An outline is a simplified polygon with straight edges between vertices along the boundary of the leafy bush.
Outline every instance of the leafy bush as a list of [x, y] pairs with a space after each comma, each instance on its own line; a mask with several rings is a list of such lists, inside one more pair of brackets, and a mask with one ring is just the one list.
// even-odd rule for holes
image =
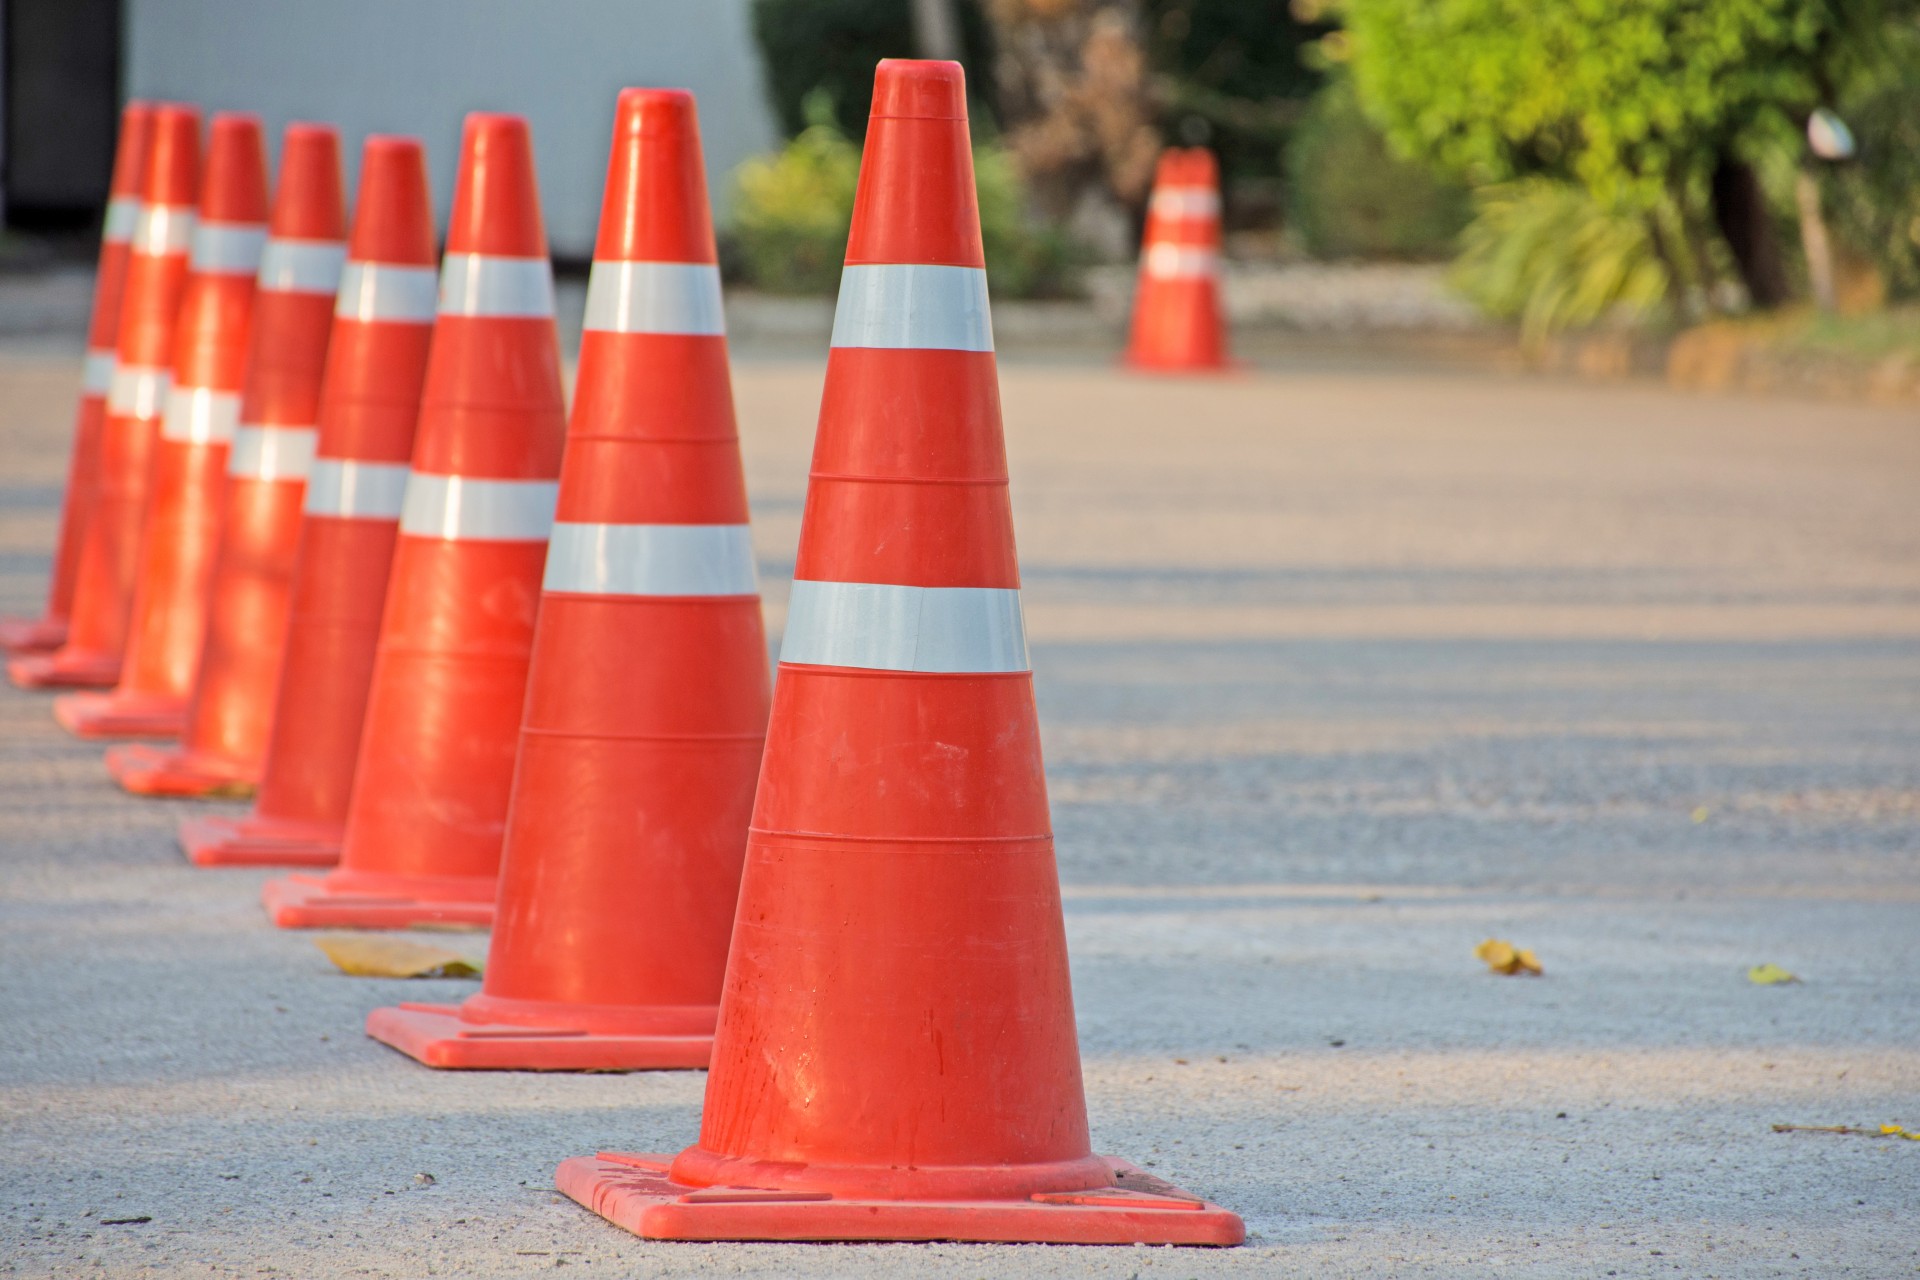
[[1499, 318], [1519, 321], [1525, 338], [1534, 342], [1556, 330], [1609, 320], [1641, 318], [1660, 308], [1668, 293], [1668, 273], [1657, 255], [1645, 221], [1641, 217], [1603, 207], [1576, 185], [1542, 178], [1530, 178], [1483, 189], [1475, 195], [1477, 214], [1461, 234], [1461, 252], [1455, 266], [1455, 284], [1484, 310]]
[[1884, 277], [1889, 293], [1896, 297], [1920, 296], [1920, 47], [1915, 33], [1896, 45], [1898, 61], [1884, 81], [1842, 105], [1841, 113], [1859, 141], [1858, 159], [1822, 167], [1823, 202], [1829, 223], [1842, 243], [1871, 260]]
[[1317, 95], [1295, 138], [1288, 157], [1292, 226], [1310, 253], [1329, 258], [1357, 256], [1442, 257], [1451, 252], [1456, 237], [1472, 213], [1466, 188], [1437, 177], [1427, 167], [1395, 157], [1382, 135], [1365, 116], [1350, 78], [1338, 75]]

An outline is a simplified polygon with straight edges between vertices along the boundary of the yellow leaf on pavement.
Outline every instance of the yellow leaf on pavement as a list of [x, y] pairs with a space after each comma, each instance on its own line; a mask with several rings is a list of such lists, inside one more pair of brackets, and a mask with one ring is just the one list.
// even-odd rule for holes
[[426, 977], [478, 977], [481, 971], [480, 965], [453, 951], [393, 937], [361, 935], [334, 935], [316, 939], [316, 945], [345, 973], [355, 976], [411, 978]]
[[1798, 976], [1776, 964], [1764, 963], [1750, 968], [1747, 974], [1749, 982], [1760, 985], [1775, 985], [1800, 982]]
[[1475, 948], [1475, 956], [1485, 962], [1493, 973], [1508, 976], [1524, 974], [1537, 976], [1543, 974], [1543, 969], [1532, 951], [1514, 947], [1509, 941], [1490, 937]]
[[1915, 1141], [1920, 1141], [1920, 1131], [1909, 1130], [1897, 1124], [1881, 1125], [1880, 1131], [1882, 1135], [1902, 1138]]

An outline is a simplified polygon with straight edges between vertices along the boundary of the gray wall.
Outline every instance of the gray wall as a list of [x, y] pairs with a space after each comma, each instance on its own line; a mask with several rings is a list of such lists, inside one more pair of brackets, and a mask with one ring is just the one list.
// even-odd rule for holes
[[419, 135], [428, 147], [437, 216], [443, 224], [452, 196], [462, 116], [473, 109], [526, 114], [531, 123], [549, 235], [555, 255], [585, 259], [592, 251], [616, 94], [624, 86], [682, 87], [696, 92], [712, 196], [724, 207], [733, 166], [777, 140], [743, 0], [126, 0], [125, 80], [129, 95], [194, 102], [204, 110], [245, 109], [263, 116], [276, 152], [279, 130], [293, 119], [329, 122], [341, 128], [351, 182], [357, 170], [360, 140], [369, 132]]

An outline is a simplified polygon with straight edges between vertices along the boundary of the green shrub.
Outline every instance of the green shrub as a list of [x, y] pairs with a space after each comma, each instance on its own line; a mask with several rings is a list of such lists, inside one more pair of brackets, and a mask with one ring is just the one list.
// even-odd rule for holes
[[1431, 170], [1393, 155], [1380, 131], [1365, 117], [1350, 78], [1338, 75], [1316, 96], [1289, 149], [1291, 223], [1307, 251], [1322, 258], [1365, 257], [1434, 258], [1448, 255], [1472, 211], [1466, 188], [1439, 178]]

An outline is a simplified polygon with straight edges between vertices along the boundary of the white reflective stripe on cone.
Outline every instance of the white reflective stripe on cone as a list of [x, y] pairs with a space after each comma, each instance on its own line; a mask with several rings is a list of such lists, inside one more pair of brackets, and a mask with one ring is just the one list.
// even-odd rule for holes
[[440, 314], [474, 317], [520, 318], [547, 318], [554, 314], [554, 296], [550, 261], [545, 258], [522, 258], [450, 253], [445, 256], [440, 281], [438, 309]]
[[116, 364], [111, 377], [108, 393], [108, 412], [135, 419], [155, 418], [161, 415], [167, 392], [171, 385], [172, 375], [169, 369]]
[[227, 443], [233, 440], [238, 424], [240, 399], [237, 394], [204, 387], [176, 387], [169, 391], [165, 413], [161, 422], [162, 438], [189, 444]]
[[1218, 218], [1220, 211], [1220, 197], [1214, 189], [1203, 187], [1175, 187], [1158, 188], [1151, 196], [1150, 211], [1153, 215], [1169, 218]]
[[83, 394], [105, 397], [109, 392], [117, 362], [117, 353], [111, 349], [92, 349], [87, 352], [83, 365]]
[[831, 341], [833, 347], [993, 351], [986, 273], [978, 268], [920, 264], [850, 265], [843, 269]]
[[274, 425], [243, 424], [234, 433], [227, 474], [233, 477], [268, 481], [305, 480], [314, 458], [318, 434], [316, 428]]
[[537, 480], [523, 481], [472, 478], [415, 472], [408, 479], [401, 518], [401, 532], [415, 536], [454, 540], [546, 541], [552, 529], [558, 489], [556, 481]]
[[543, 584], [545, 591], [634, 596], [757, 596], [758, 589], [749, 528], [745, 525], [656, 525], [560, 523], [553, 528]]
[[713, 336], [725, 334], [719, 267], [714, 264], [597, 260], [591, 266], [586, 303], [584, 329], [603, 332]]
[[104, 221], [103, 238], [106, 242], [124, 244], [131, 240], [141, 213], [142, 203], [138, 198], [121, 197], [112, 199], [108, 203]]
[[436, 312], [438, 280], [436, 271], [428, 267], [349, 261], [343, 271], [335, 309], [336, 318], [358, 321], [431, 322]]
[[288, 292], [307, 292], [334, 295], [338, 290], [346, 253], [345, 245], [341, 242], [271, 238], [266, 243], [260, 259], [258, 285], [261, 290]]
[[1215, 250], [1200, 246], [1159, 243], [1149, 247], [1145, 256], [1144, 270], [1147, 275], [1160, 279], [1176, 279], [1209, 278], [1217, 274], [1218, 256]]
[[1020, 672], [1030, 670], [1019, 592], [1015, 589], [934, 587], [795, 580], [790, 598], [780, 662], [933, 673]]
[[405, 464], [369, 462], [348, 459], [316, 458], [310, 471], [305, 499], [305, 512], [310, 515], [343, 518], [398, 520], [401, 515], [408, 483], [409, 467]]
[[258, 271], [267, 237], [265, 227], [257, 224], [241, 224], [201, 222], [195, 231], [190, 259], [190, 270], [199, 273], [214, 273], [253, 276]]
[[164, 256], [170, 254], [184, 254], [190, 251], [196, 220], [195, 210], [188, 206], [142, 205], [130, 243], [133, 252], [149, 256]]

